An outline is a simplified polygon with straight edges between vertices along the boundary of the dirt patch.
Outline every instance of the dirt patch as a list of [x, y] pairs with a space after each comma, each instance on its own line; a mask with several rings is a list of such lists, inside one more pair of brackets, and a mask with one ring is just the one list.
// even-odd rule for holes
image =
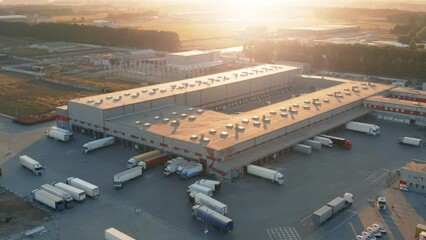
[[29, 203], [20, 198], [15, 195], [0, 188], [0, 239], [3, 239], [11, 235], [15, 234], [37, 227], [41, 225], [46, 221], [43, 219], [50, 216], [47, 213], [33, 206]]

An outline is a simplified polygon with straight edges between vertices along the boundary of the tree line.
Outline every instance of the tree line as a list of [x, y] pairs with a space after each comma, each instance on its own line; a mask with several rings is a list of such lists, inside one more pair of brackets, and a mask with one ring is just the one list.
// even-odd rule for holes
[[114, 28], [100, 27], [85, 25], [74, 24], [54, 23], [46, 23], [30, 24], [22, 22], [0, 22], [0, 35], [12, 37], [30, 37], [37, 40], [50, 41], [62, 41], [101, 45], [107, 46], [150, 49], [173, 52], [178, 50], [181, 43], [177, 32], [149, 30], [139, 30], [127, 28]]
[[244, 52], [246, 56], [260, 62], [287, 61], [302, 62], [309, 63], [313, 68], [320, 69], [327, 69], [331, 71], [358, 73], [371, 75], [394, 76], [398, 77], [421, 78], [426, 80], [426, 51], [414, 51], [406, 48], [370, 46], [366, 45], [322, 44], [303, 44], [297, 41], [283, 41], [279, 42], [263, 41], [254, 41], [244, 44]]

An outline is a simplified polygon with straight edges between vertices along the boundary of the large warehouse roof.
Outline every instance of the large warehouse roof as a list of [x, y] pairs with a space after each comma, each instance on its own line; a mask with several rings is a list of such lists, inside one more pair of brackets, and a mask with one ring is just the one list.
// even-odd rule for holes
[[94, 96], [70, 100], [69, 102], [81, 104], [101, 109], [108, 109], [152, 100], [205, 89], [219, 86], [266, 76], [273, 74], [299, 69], [296, 67], [277, 65], [261, 65], [258, 66], [222, 73], [173, 82], [138, 88], [122, 91]]
[[[271, 105], [260, 108], [238, 115], [228, 115], [212, 111], [190, 108], [182, 106], [172, 106], [110, 120], [116, 122], [128, 125], [133, 125], [143, 130], [148, 131], [163, 136], [204, 145], [212, 149], [219, 150], [225, 149], [271, 132], [311, 118], [321, 114], [363, 99], [394, 87], [389, 85], [376, 84], [368, 85], [364, 83], [354, 81], [345, 83], [319, 91]], [[179, 120], [178, 126], [172, 121]], [[181, 114], [186, 114], [183, 118]], [[149, 126], [144, 124], [149, 122]]]
[[406, 93], [409, 94], [418, 95], [426, 97], [426, 91], [418, 90], [410, 88], [398, 87], [391, 89], [392, 92]]
[[426, 108], [426, 103], [404, 100], [396, 98], [392, 98], [381, 96], [377, 95], [379, 96], [373, 96], [369, 98], [365, 99], [368, 101], [372, 101], [376, 102], [385, 103], [389, 104], [406, 106], [413, 107], [422, 108]]

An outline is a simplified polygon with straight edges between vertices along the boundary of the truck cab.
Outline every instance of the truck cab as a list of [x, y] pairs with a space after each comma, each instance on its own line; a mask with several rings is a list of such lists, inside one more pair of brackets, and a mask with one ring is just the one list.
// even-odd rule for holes
[[376, 203], [379, 210], [386, 210], [387, 204], [386, 197], [378, 197], [377, 202], [378, 203]]

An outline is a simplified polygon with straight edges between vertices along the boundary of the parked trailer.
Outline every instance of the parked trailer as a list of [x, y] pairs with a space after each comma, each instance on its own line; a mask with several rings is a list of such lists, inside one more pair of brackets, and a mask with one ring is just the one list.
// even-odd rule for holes
[[263, 178], [268, 179], [281, 185], [284, 183], [284, 179], [282, 174], [279, 172], [275, 170], [269, 169], [254, 165], [248, 165], [247, 168], [247, 173], [253, 175], [258, 176]]
[[73, 136], [73, 135], [70, 131], [56, 127], [52, 127], [46, 131], [46, 135], [47, 137], [55, 140], [59, 140], [63, 142], [67, 142], [71, 140]]
[[41, 189], [63, 199], [68, 207], [70, 206], [70, 204], [73, 200], [72, 196], [67, 192], [64, 191], [49, 184], [43, 184], [42, 186], [41, 184]]
[[111, 136], [112, 137], [108, 137], [96, 140], [86, 143], [82, 146], [82, 149], [83, 153], [87, 153], [95, 150], [98, 149], [112, 145], [115, 143], [115, 138]]
[[58, 183], [54, 183], [53, 186], [59, 189], [69, 193], [73, 199], [80, 202], [84, 200], [86, 197], [86, 193], [82, 190], [78, 188], [71, 186], [61, 182], [56, 182]]
[[207, 187], [211, 189], [215, 192], [219, 191], [221, 188], [221, 182], [219, 181], [210, 180], [204, 179], [200, 179], [202, 180], [197, 180], [195, 183], [202, 186]]
[[176, 172], [179, 166], [181, 166], [185, 165], [189, 163], [190, 162], [181, 157], [177, 157], [177, 158], [170, 160], [166, 162], [166, 166], [163, 172], [164, 174], [168, 176], [169, 175]]
[[415, 231], [415, 238], [420, 237], [418, 236], [422, 233], [421, 232], [425, 231], [426, 233], [426, 224], [419, 224], [421, 223], [417, 224]]
[[114, 187], [117, 188], [121, 188], [124, 182], [126, 182], [137, 177], [142, 176], [142, 167], [140, 166], [136, 166], [136, 167], [129, 169], [114, 175]]
[[415, 146], [421, 146], [422, 142], [422, 139], [409, 137], [402, 137], [400, 138], [399, 139], [399, 143], [404, 144]]
[[338, 146], [347, 150], [350, 150], [352, 147], [352, 142], [350, 140], [343, 138], [327, 135], [320, 135], [320, 137], [322, 137], [330, 139], [334, 142], [332, 143]]
[[121, 232], [114, 228], [110, 228], [105, 230], [105, 240], [135, 240], [135, 239]]
[[327, 221], [331, 218], [335, 216], [341, 211], [351, 206], [353, 202], [353, 194], [349, 193], [345, 193], [342, 199], [342, 197], [338, 197], [329, 202], [327, 205], [322, 207], [313, 213], [313, 222], [317, 224], [321, 224]]
[[85, 181], [78, 178], [73, 177], [69, 177], [67, 180], [67, 184], [85, 191], [86, 195], [87, 195], [93, 198], [97, 198], [99, 195], [100, 194], [99, 187], [90, 183]]
[[208, 196], [203, 193], [199, 192], [200, 193], [191, 192], [189, 196], [189, 203], [194, 204], [192, 205], [197, 204], [203, 206], [205, 206], [223, 215], [227, 215], [228, 213], [228, 209], [227, 205], [224, 204], [219, 201]]
[[331, 139], [323, 137], [317, 136], [312, 139], [319, 142], [323, 145], [331, 148], [332, 146], [333, 148], [333, 141]]
[[321, 146], [322, 146], [321, 142], [313, 140], [307, 140], [302, 143], [305, 145], [307, 145], [311, 147], [313, 149], [311, 150], [315, 150], [317, 151], [321, 150]]
[[164, 153], [162, 154], [145, 159], [138, 163], [139, 167], [140, 165], [144, 170], [153, 168], [159, 165], [161, 165], [168, 161], [170, 159], [170, 155], [168, 153]]
[[212, 189], [197, 184], [193, 184], [189, 186], [188, 185], [187, 192], [190, 193], [203, 193], [208, 196], [213, 196], [213, 192]]
[[42, 175], [43, 173], [43, 168], [39, 162], [31, 158], [26, 155], [21, 155], [23, 156], [19, 156], [19, 163], [23, 166], [30, 170], [36, 175]]
[[159, 150], [155, 150], [153, 151], [148, 152], [135, 156], [134, 156], [127, 161], [127, 168], [129, 169], [136, 166], [137, 165], [142, 161], [149, 158], [162, 154], [161, 153]]
[[185, 165], [181, 171], [180, 176], [183, 179], [188, 179], [198, 175], [203, 172], [203, 165], [199, 163], [193, 162], [188, 163], [190, 164]]
[[199, 220], [208, 224], [212, 226], [222, 232], [230, 233], [233, 229], [233, 220], [216, 212], [212, 210], [207, 207], [198, 205], [194, 205], [196, 206], [193, 206], [192, 211], [193, 218]]
[[380, 134], [381, 132], [380, 127], [376, 125], [372, 124], [365, 123], [359, 122], [350, 122], [346, 124], [346, 129], [350, 130], [364, 133], [368, 135], [372, 135], [375, 136]]
[[293, 151], [295, 151], [295, 152], [308, 155], [312, 153], [312, 147], [307, 145], [301, 144], [297, 144], [293, 146]]
[[56, 196], [43, 190], [39, 189], [36, 189], [32, 191], [32, 193], [33, 199], [46, 205], [53, 209], [58, 210], [63, 210], [65, 207], [65, 203], [63, 199]]
[[321, 224], [325, 222], [331, 218], [333, 214], [333, 212], [332, 208], [326, 205], [322, 207], [313, 213], [313, 222], [317, 224]]

